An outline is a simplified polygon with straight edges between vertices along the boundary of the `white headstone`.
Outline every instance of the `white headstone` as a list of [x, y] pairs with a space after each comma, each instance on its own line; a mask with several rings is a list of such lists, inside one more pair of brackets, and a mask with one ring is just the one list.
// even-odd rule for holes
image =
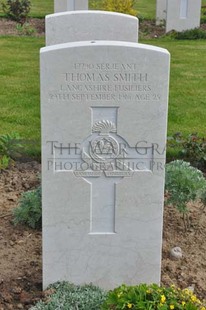
[[201, 0], [167, 0], [167, 9], [166, 28], [166, 32], [168, 32], [172, 30], [181, 31], [192, 29], [196, 28], [200, 26], [201, 8]]
[[166, 138], [169, 64], [169, 54], [166, 50], [152, 46], [125, 42], [99, 41], [95, 42], [77, 42], [51, 46], [41, 49], [41, 108], [42, 130], [42, 176], [43, 232], [43, 287], [58, 280], [67, 280], [76, 284], [93, 283], [107, 289], [115, 287], [123, 283], [130, 284], [160, 282], [164, 180], [165, 146]]
[[167, 4], [167, 0], [156, 0], [156, 24], [159, 25], [165, 22], [166, 20], [166, 16]]
[[67, 11], [84, 10], [88, 10], [88, 0], [54, 0], [54, 11], [55, 13]]
[[135, 17], [129, 15], [117, 13], [100, 11], [78, 11], [76, 12], [67, 12], [55, 14], [50, 15], [46, 16], [46, 45], [52, 45], [57, 44], [77, 41], [100, 40], [110, 40], [121, 41], [138, 42], [138, 19]]

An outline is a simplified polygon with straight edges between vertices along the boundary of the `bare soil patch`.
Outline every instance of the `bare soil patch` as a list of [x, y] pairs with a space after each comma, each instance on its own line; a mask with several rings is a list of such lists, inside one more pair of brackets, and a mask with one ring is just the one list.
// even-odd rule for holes
[[13, 310], [22, 309], [28, 309], [30, 304], [42, 296], [41, 289], [42, 276], [41, 273], [41, 232], [30, 229], [26, 227], [20, 226], [15, 227], [12, 222], [12, 209], [17, 206], [19, 197], [22, 192], [35, 188], [39, 182], [38, 176], [40, 169], [40, 165], [35, 162], [24, 164], [16, 164], [16, 166], [4, 171], [0, 171], [0, 310], [13, 309]]
[[[44, 297], [42, 290], [41, 235], [40, 231], [33, 230], [26, 227], [13, 225], [11, 212], [17, 205], [18, 199], [23, 191], [35, 188], [39, 183], [38, 177], [41, 165], [36, 162], [30, 163], [18, 163], [13, 167], [0, 173], [0, 310], [8, 310], [27, 309], [39, 299]], [[190, 206], [190, 216], [191, 226], [189, 230], [185, 232], [183, 223], [180, 215], [174, 207], [165, 206], [164, 219], [163, 248], [162, 271], [162, 284], [167, 285], [174, 284], [179, 287], [184, 288], [193, 285], [195, 289], [195, 293], [201, 298], [206, 298], [206, 262], [205, 258], [206, 246], [206, 230], [205, 226], [206, 218], [206, 214], [205, 210], [201, 210], [200, 205], [196, 204]], [[183, 254], [183, 258], [179, 260], [172, 260], [170, 254], [170, 250], [177, 246], [181, 247]]]
[[[149, 38], [157, 38], [165, 34], [165, 27], [163, 26], [156, 26], [154, 21], [144, 20], [146, 21], [140, 21], [140, 37]], [[14, 21], [9, 20], [5, 18], [0, 18], [0, 35], [13, 35], [18, 36], [25, 35], [25, 32], [20, 31], [16, 28], [18, 28], [18, 23]], [[45, 19], [31, 18], [27, 20], [27, 26], [31, 29], [36, 30], [31, 34], [35, 36], [40, 36], [44, 35], [45, 31]]]
[[[39, 36], [43, 36], [45, 33], [45, 21], [44, 19], [32, 18], [28, 19], [26, 23], [26, 29], [22, 31], [23, 30], [18, 30], [18, 23], [14, 21], [9, 20], [5, 18], [0, 18], [0, 35], [12, 35], [19, 36], [26, 35]], [[140, 38], [148, 39], [161, 37], [165, 35], [165, 26], [163, 25], [158, 25], [158, 27], [155, 23], [155, 20], [140, 20], [139, 25], [139, 34]], [[202, 24], [200, 28], [200, 29], [205, 30], [206, 30], [206, 24]]]
[[[156, 26], [154, 21], [146, 20], [142, 20], [144, 21], [140, 21], [140, 25], [139, 33], [140, 37], [147, 38], [157, 38], [163, 36], [165, 33], [165, 27], [163, 26]], [[18, 36], [25, 35], [25, 32], [19, 31], [18, 28], [18, 23], [14, 21], [9, 20], [5, 18], [0, 18], [0, 35], [13, 35]], [[45, 19], [31, 18], [27, 20], [27, 28], [29, 28], [35, 30], [35, 31], [31, 33], [32, 35], [36, 36], [40, 36], [44, 35], [45, 31]]]
[[[16, 22], [5, 18], [0, 18], [0, 35], [13, 35], [18, 36], [25, 35], [26, 33], [22, 31], [18, 30], [18, 25], [20, 25]], [[30, 31], [30, 33], [35, 36], [43, 36], [45, 32], [45, 21], [44, 19], [32, 18], [27, 20], [27, 30], [29, 34], [29, 29]]]

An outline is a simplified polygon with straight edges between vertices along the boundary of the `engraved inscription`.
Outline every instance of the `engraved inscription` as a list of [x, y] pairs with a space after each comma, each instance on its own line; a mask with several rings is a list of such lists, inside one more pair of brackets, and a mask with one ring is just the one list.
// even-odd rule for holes
[[153, 78], [146, 72], [139, 71], [139, 65], [135, 63], [126, 63], [122, 64], [118, 63], [96, 63], [92, 64], [82, 63], [75, 63], [71, 69], [71, 71], [64, 73], [56, 79], [61, 81], [56, 90], [50, 91], [48, 95], [50, 102], [60, 102], [69, 101], [74, 102], [91, 101], [108, 101], [112, 102], [121, 101], [129, 101], [133, 100], [140, 101], [157, 101], [161, 100], [160, 94], [156, 92], [155, 87], [152, 83]]

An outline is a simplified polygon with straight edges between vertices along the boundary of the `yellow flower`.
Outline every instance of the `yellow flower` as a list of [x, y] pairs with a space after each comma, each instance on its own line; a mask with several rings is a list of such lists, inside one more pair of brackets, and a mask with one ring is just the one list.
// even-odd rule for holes
[[185, 292], [185, 295], [192, 295], [192, 291], [187, 288], [186, 287], [183, 291], [184, 294]]
[[183, 291], [186, 295], [190, 295], [191, 293], [192, 292], [188, 289], [184, 289]]
[[202, 307], [201, 310], [206, 310], [206, 308], [204, 307]]
[[129, 309], [132, 308], [132, 304], [130, 303], [128, 303], [127, 306]]
[[170, 309], [174, 309], [174, 305], [172, 303], [170, 306]]
[[161, 295], [161, 303], [164, 303], [166, 301], [166, 297], [163, 295]]
[[192, 294], [191, 299], [194, 303], [197, 299], [198, 298], [194, 295], [193, 296]]
[[182, 301], [182, 302], [183, 307], [186, 303], [185, 301]]

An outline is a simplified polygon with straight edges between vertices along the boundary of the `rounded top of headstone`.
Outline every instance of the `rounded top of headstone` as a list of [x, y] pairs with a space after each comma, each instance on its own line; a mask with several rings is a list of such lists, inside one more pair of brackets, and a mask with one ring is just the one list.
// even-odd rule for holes
[[56, 16], [56, 17], [61, 16], [69, 16], [76, 15], [74, 16], [83, 15], [96, 15], [100, 16], [103, 15], [120, 16], [120, 17], [122, 16], [133, 19], [138, 20], [138, 18], [134, 16], [127, 14], [115, 12], [108, 11], [96, 10], [78, 10], [76, 11], [68, 11], [51, 14], [48, 14], [46, 17], [46, 19]]

